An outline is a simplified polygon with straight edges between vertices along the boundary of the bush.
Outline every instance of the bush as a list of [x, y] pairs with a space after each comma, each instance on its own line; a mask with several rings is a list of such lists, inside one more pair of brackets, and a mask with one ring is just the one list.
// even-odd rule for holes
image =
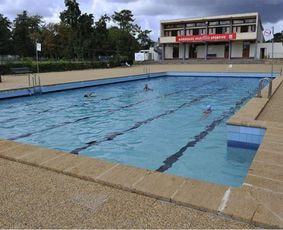
[[[123, 58], [115, 59], [114, 57], [114, 59], [108, 62], [104, 62], [98, 61], [93, 62], [65, 61], [45, 61], [39, 62], [39, 71], [42, 72], [47, 72], [68, 71], [74, 70], [95, 69], [113, 67], [115, 67], [120, 66], [122, 62], [125, 62]], [[22, 61], [20, 62], [9, 62], [2, 64], [0, 64], [0, 73], [3, 74], [12, 74], [11, 69], [12, 68], [22, 67], [26, 67], [30, 68], [33, 72], [37, 72], [37, 66], [36, 62], [32, 61]]]

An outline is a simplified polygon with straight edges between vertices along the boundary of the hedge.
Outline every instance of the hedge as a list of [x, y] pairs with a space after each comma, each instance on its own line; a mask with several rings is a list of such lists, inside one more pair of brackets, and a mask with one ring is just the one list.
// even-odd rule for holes
[[[121, 66], [121, 62], [120, 61], [100, 62], [99, 61], [93, 62], [84, 62], [62, 61], [42, 61], [44, 62], [39, 62], [39, 71], [42, 72], [51, 72], [64, 71], [77, 70], [92, 69], [105, 68]], [[31, 69], [33, 72], [37, 72], [37, 67], [36, 62], [27, 61], [23, 61], [21, 62], [8, 62], [4, 64], [0, 64], [0, 74], [4, 75], [5, 74], [11, 74], [11, 68], [23, 67], [27, 67]]]

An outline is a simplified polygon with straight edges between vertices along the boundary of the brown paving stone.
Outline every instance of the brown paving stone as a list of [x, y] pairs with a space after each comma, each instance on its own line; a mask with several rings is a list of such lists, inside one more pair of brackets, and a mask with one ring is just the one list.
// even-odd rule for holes
[[257, 225], [265, 227], [267, 226], [268, 227], [272, 226], [274, 228], [282, 229], [283, 227], [283, 221], [282, 217], [277, 216], [273, 214], [270, 210], [266, 209], [264, 206], [260, 205], [257, 210], [253, 218], [253, 223], [254, 221]]
[[209, 210], [215, 212], [216, 212], [220, 204], [224, 194], [228, 187], [206, 183], [198, 181], [191, 180], [187, 180], [186, 182], [173, 198], [173, 201], [184, 205], [196, 207], [203, 210]]
[[[283, 216], [283, 194], [267, 191], [262, 189], [245, 186], [241, 188], [232, 188], [231, 191], [230, 197], [228, 201], [227, 206], [224, 210], [224, 214], [231, 216], [235, 218], [238, 218], [249, 221], [255, 221], [260, 224], [265, 226], [270, 225], [270, 220], [275, 219], [280, 220]], [[277, 221], [276, 226], [283, 228], [283, 221], [279, 226]], [[269, 213], [267, 216], [263, 215], [263, 213]]]
[[175, 193], [184, 182], [186, 180], [183, 178], [174, 176], [163, 173], [156, 172], [152, 172], [152, 173], [146, 175], [143, 180], [133, 186], [133, 189], [144, 194], [152, 196], [158, 198], [164, 199], [169, 201], [174, 193]]
[[[24, 144], [20, 144], [15, 142], [13, 146], [12, 144], [10, 148], [7, 148], [0, 152], [0, 155], [3, 157], [10, 159], [16, 160], [26, 154], [31, 153], [38, 150], [42, 150], [42, 148], [39, 148], [35, 146], [31, 145]], [[9, 145], [10, 147], [10, 144]]]
[[40, 164], [40, 166], [45, 168], [61, 172], [66, 169], [74, 166], [77, 165], [83, 161], [86, 158], [81, 156], [70, 154], [71, 153], [66, 153], [61, 156], [57, 158], [49, 160]]
[[279, 153], [264, 151], [258, 151], [255, 156], [254, 160], [264, 162], [270, 164], [279, 165], [283, 165], [283, 154]]
[[0, 145], [0, 154], [3, 152], [9, 150], [7, 149], [11, 149], [21, 145], [21, 144], [16, 142], [5, 140], [1, 142]]
[[268, 190], [270, 190], [276, 192], [282, 192], [283, 194], [283, 182], [282, 182], [275, 180], [268, 179], [252, 175], [248, 175], [245, 179], [245, 183], [258, 187]]
[[42, 164], [42, 163], [56, 158], [56, 159], [60, 156], [64, 154], [63, 152], [55, 150], [44, 149], [40, 149], [36, 151], [34, 151], [31, 153], [23, 156], [18, 160], [29, 164], [35, 165], [39, 165]]
[[252, 220], [253, 216], [259, 205], [255, 199], [253, 197], [250, 192], [250, 187], [246, 187], [238, 188], [231, 188], [231, 192], [226, 207], [223, 212], [225, 214], [230, 216], [234, 218], [250, 221]]
[[127, 166], [123, 165], [118, 165], [118, 166], [114, 168], [105, 174], [104, 174], [97, 180], [107, 184], [115, 184], [115, 186], [127, 189], [131, 188], [133, 184], [145, 176], [150, 173], [150, 171]]
[[108, 170], [110, 170], [115, 164], [108, 162], [96, 159], [88, 158], [83, 158], [80, 164], [73, 166], [70, 167], [65, 169], [64, 172], [70, 175], [82, 178], [89, 179], [94, 179], [100, 175]]
[[253, 162], [249, 170], [249, 174], [250, 174], [263, 177], [281, 181], [283, 182], [283, 166], [275, 165], [268, 164], [264, 162], [254, 161]]

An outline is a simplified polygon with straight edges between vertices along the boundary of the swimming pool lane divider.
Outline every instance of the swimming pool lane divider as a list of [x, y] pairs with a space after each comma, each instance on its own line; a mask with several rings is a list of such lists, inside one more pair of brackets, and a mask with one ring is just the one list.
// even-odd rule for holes
[[[180, 72], [168, 71], [170, 72], [165, 72], [151, 73], [150, 76], [146, 74], [127, 76], [109, 78], [105, 79], [101, 79], [85, 81], [65, 83], [62, 83], [54, 85], [44, 85], [40, 86], [40, 93], [44, 94], [45, 93], [55, 92], [74, 89], [83, 88], [102, 85], [120, 83], [124, 82], [142, 80], [146, 79], [157, 78], [167, 76], [174, 76], [197, 77], [230, 77], [259, 78], [270, 77], [270, 73], [250, 73], [228, 72]], [[16, 89], [0, 91], [0, 99], [5, 99], [17, 97], [30, 96], [31, 94], [31, 88], [23, 88], [21, 89]], [[274, 78], [278, 76], [279, 73], [274, 74]]]
[[[130, 108], [143, 103], [149, 101], [157, 99], [164, 97], [175, 95], [185, 91], [192, 90], [211, 84], [215, 82], [216, 81], [209, 81], [207, 83], [189, 88], [190, 89], [176, 91], [159, 96], [147, 99], [146, 99], [120, 107], [115, 109], [111, 109], [107, 110], [105, 116], [109, 114], [113, 114], [113, 113], [121, 110]], [[23, 134], [9, 138], [9, 140], [16, 140], [24, 138], [29, 137], [37, 133], [41, 133], [47, 131], [57, 128], [62, 127], [67, 125], [76, 123], [78, 122], [87, 120], [95, 116], [97, 115], [95, 115], [93, 116], [89, 116], [81, 118], [71, 121], [67, 121], [59, 124], [55, 124], [50, 126], [36, 131]]]
[[232, 107], [227, 111], [223, 113], [217, 118], [213, 120], [210, 124], [206, 126], [204, 130], [198, 134], [194, 136], [193, 140], [188, 142], [175, 153], [166, 158], [163, 162], [163, 166], [162, 164], [156, 171], [160, 172], [164, 172], [166, 171], [174, 165], [184, 154], [188, 149], [193, 147], [198, 143], [201, 141], [208, 135], [219, 125], [226, 119], [230, 117], [232, 115], [249, 99], [251, 95], [248, 96], [243, 98], [239, 101], [234, 104], [236, 105]]
[[92, 146], [99, 144], [103, 142], [110, 141], [114, 140], [117, 137], [123, 135], [128, 132], [136, 129], [142, 126], [143, 125], [147, 124], [162, 117], [172, 114], [185, 107], [189, 107], [205, 98], [206, 98], [213, 95], [217, 92], [224, 92], [222, 91], [228, 88], [221, 88], [213, 92], [213, 94], [210, 94], [202, 95], [188, 102], [182, 104], [176, 108], [174, 109], [168, 110], [160, 114], [154, 116], [145, 120], [138, 122], [137, 122], [132, 126], [129, 128], [123, 131], [117, 132], [113, 132], [106, 135], [103, 139], [99, 140], [94, 140], [89, 142], [84, 146], [75, 149], [70, 152], [74, 154], [79, 154], [80, 152], [89, 148]]

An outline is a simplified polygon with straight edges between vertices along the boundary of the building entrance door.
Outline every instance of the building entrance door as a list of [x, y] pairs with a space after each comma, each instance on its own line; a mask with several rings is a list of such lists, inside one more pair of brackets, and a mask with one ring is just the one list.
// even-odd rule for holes
[[249, 58], [250, 48], [250, 43], [248, 42], [244, 42], [243, 45], [243, 58]]
[[229, 44], [225, 44], [224, 58], [227, 59], [229, 58]]
[[174, 59], [178, 59], [179, 57], [179, 46], [174, 46], [173, 49], [173, 57]]
[[263, 59], [265, 58], [265, 48], [261, 48], [260, 51], [260, 58]]
[[197, 54], [196, 45], [192, 44], [190, 46], [189, 58], [195, 59], [196, 57], [197, 59]]

